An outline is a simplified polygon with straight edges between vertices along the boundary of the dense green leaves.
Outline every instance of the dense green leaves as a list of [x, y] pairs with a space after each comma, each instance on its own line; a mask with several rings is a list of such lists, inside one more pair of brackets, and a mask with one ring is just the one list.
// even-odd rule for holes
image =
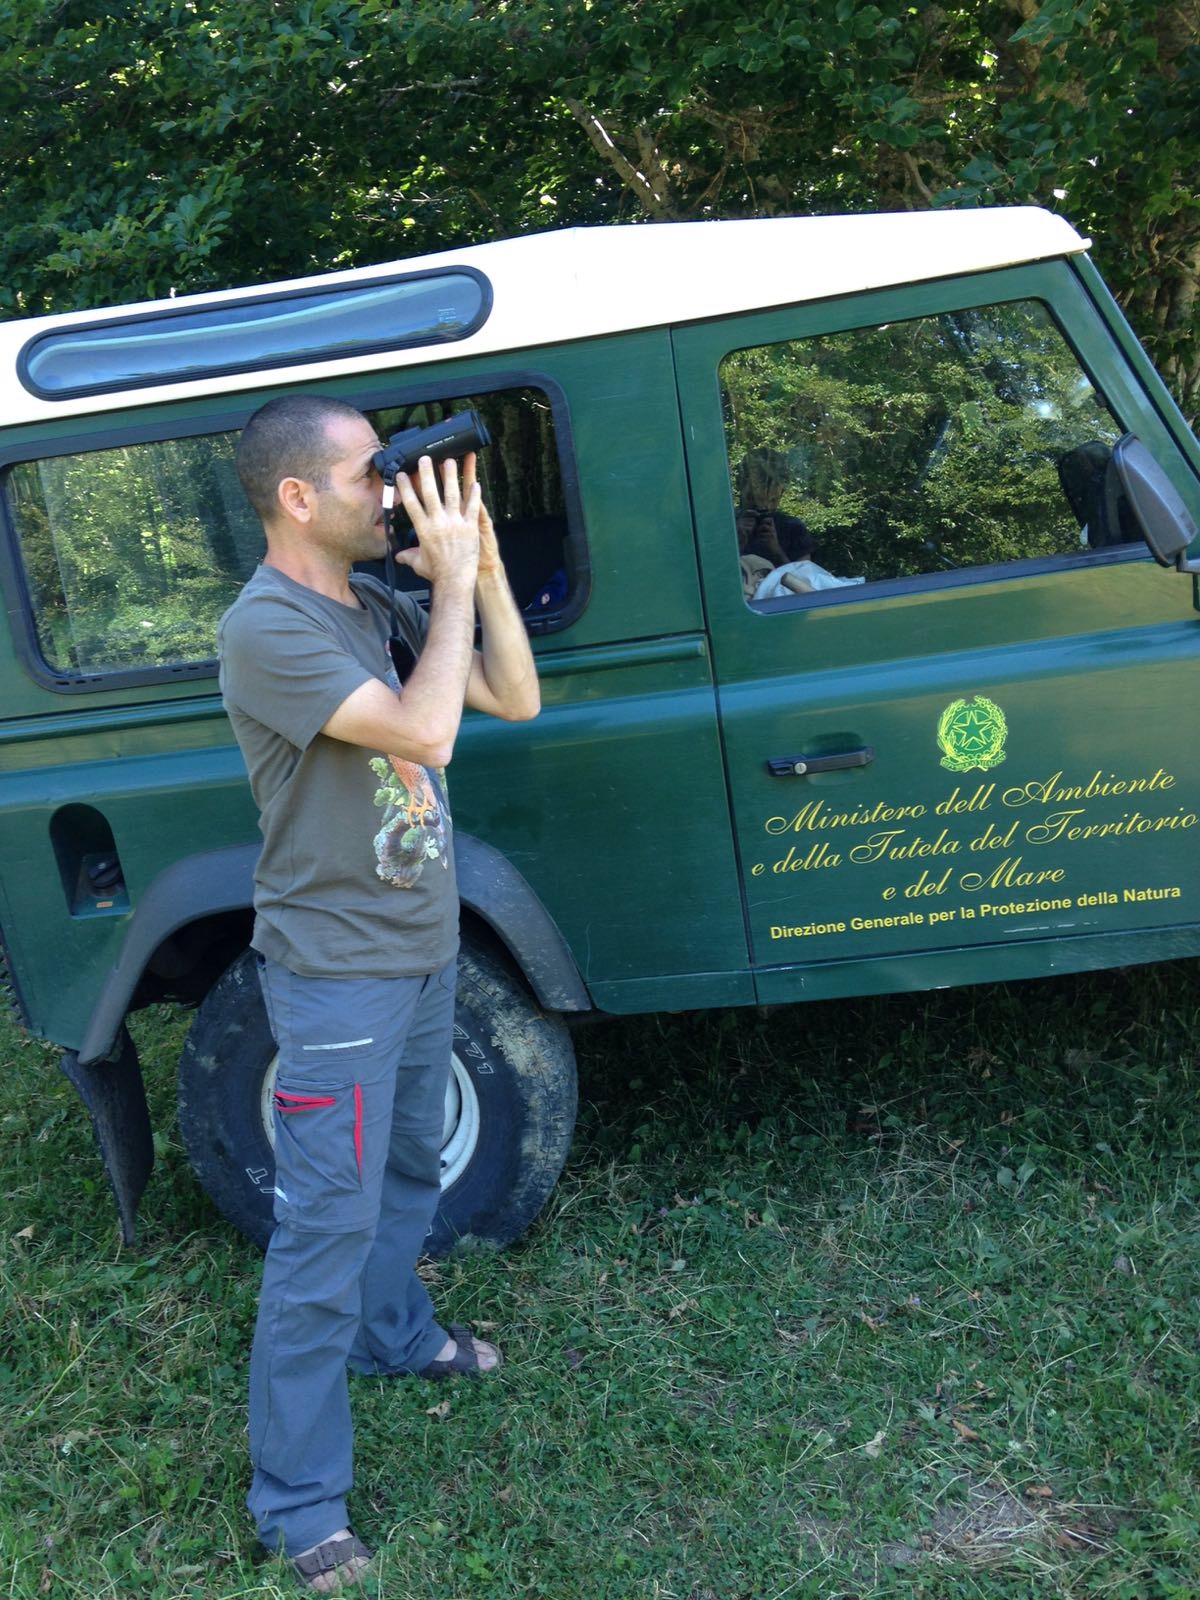
[[273, 278], [563, 223], [1034, 201], [1054, 206], [1096, 237], [1098, 261], [1189, 408], [1200, 402], [1195, 333], [1200, 227], [1195, 130], [1200, 120], [1200, 0], [997, 0], [977, 6], [772, 0], [749, 9], [739, 0], [272, 0], [251, 7], [228, 0], [149, 0], [144, 4], [0, 0], [0, 177], [6, 198], [0, 309], [17, 314]]

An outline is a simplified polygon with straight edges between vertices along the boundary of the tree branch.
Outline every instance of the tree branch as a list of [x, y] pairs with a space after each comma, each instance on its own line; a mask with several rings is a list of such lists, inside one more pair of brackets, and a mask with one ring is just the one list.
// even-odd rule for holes
[[664, 182], [661, 171], [657, 174], [659, 181], [658, 186], [631, 164], [618, 148], [601, 121], [579, 101], [568, 97], [563, 102], [583, 128], [596, 151], [619, 175], [623, 183], [633, 191], [647, 211], [659, 218], [671, 217], [672, 212], [667, 199], [662, 192]]
[[449, 78], [436, 82], [428, 81], [396, 86], [375, 91], [380, 98], [389, 98], [426, 90], [440, 93], [444, 91], [478, 88], [484, 80], [479, 75], [465, 78]]
[[901, 163], [907, 174], [910, 182], [926, 205], [932, 206], [934, 198], [933, 191], [927, 186], [922, 178], [916, 161], [910, 151], [902, 150], [897, 152]]
[[639, 159], [658, 206], [663, 214], [669, 214], [671, 209], [671, 195], [669, 182], [652, 135], [644, 125], [639, 125], [635, 131], [635, 141], [637, 145]]

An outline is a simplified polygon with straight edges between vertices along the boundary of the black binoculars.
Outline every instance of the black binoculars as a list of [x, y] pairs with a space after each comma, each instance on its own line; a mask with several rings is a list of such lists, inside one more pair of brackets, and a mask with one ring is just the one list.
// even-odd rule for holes
[[435, 464], [450, 458], [459, 458], [487, 446], [491, 442], [487, 426], [474, 408], [458, 412], [440, 422], [424, 428], [412, 428], [390, 435], [386, 446], [373, 455], [373, 464], [387, 483], [394, 483], [397, 476], [414, 472], [420, 458], [427, 454]]

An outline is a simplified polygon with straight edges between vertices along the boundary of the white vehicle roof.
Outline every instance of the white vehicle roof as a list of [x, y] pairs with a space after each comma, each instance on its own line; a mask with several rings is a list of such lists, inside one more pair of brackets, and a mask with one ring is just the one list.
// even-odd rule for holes
[[565, 229], [275, 284], [269, 292], [362, 283], [397, 273], [469, 266], [486, 276], [494, 295], [490, 314], [476, 333], [454, 342], [208, 377], [60, 400], [36, 397], [21, 385], [16, 368], [18, 352], [38, 333], [154, 311], [179, 310], [262, 296], [268, 285], [115, 307], [0, 323], [0, 425], [176, 400], [188, 396], [317, 382], [327, 378], [464, 358], [642, 328], [676, 324], [1063, 256], [1085, 250], [1089, 244], [1063, 219], [1037, 207], [1018, 207], [683, 223], [649, 223]]

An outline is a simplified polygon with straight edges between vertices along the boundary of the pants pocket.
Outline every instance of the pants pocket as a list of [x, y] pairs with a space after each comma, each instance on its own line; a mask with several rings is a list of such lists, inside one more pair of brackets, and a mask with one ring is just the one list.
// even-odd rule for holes
[[278, 1043], [278, 1034], [266, 960], [261, 953], [255, 952], [255, 968], [272, 1038]]
[[321, 1231], [352, 1231], [373, 1222], [378, 1200], [364, 1186], [363, 1155], [363, 1093], [361, 1083], [350, 1078], [318, 1083], [296, 1078], [281, 1070], [274, 1093], [276, 1156], [275, 1219]]

